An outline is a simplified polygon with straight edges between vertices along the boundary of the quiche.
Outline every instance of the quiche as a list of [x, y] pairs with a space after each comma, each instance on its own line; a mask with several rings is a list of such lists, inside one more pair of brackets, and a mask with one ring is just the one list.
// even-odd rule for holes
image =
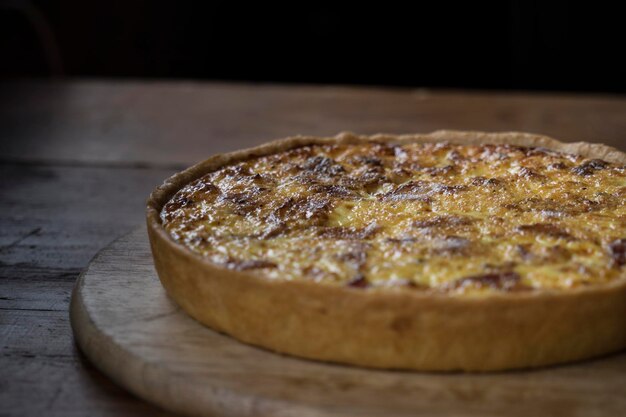
[[563, 143], [547, 137], [529, 134], [440, 131], [429, 134], [357, 136], [346, 132], [333, 138], [295, 137], [240, 151], [213, 157], [174, 176], [154, 191], [148, 202], [147, 223], [156, 270], [167, 293], [188, 314], [205, 325], [250, 344], [299, 357], [368, 367], [439, 371], [488, 371], [543, 366], [588, 358], [624, 349], [626, 342], [626, 154], [601, 144]]

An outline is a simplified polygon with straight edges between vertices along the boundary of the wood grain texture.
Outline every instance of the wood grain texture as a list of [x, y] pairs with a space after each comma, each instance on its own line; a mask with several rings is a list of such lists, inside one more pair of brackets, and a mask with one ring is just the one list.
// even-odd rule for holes
[[[523, 130], [547, 134], [563, 140], [584, 140], [604, 142], [626, 151], [626, 98], [616, 96], [592, 95], [462, 92], [342, 87], [94, 80], [62, 82], [32, 81], [0, 83], [0, 416], [119, 416], [168, 415], [119, 388], [85, 361], [74, 346], [67, 313], [71, 289], [78, 274], [97, 251], [144, 220], [143, 203], [151, 189], [174, 171], [215, 153], [250, 146], [271, 139], [299, 133], [326, 135], [349, 129], [360, 133], [429, 131], [441, 128], [496, 130]], [[522, 392], [510, 402], [526, 396]]]
[[166, 415], [154, 407], [137, 399], [112, 383], [79, 355], [74, 343], [69, 323], [68, 310], [71, 291], [80, 272], [98, 250], [143, 221], [145, 196], [172, 171], [167, 169], [139, 169], [61, 166], [4, 162], [0, 169], [0, 416], [105, 416]]
[[341, 87], [259, 85], [180, 82], [119, 82], [86, 81], [73, 83], [9, 85], [0, 86], [0, 130], [14, 140], [0, 142], [0, 154], [13, 158], [45, 160], [147, 164], [186, 165], [200, 161], [210, 154], [249, 147], [274, 139], [298, 134], [332, 136], [341, 131], [354, 131], [361, 134], [388, 133], [423, 133], [440, 129], [498, 131], [524, 131], [543, 134], [565, 141], [601, 142], [620, 148], [626, 147], [626, 102], [623, 98], [597, 95], [550, 94], [501, 92], [497, 93]]
[[154, 271], [146, 232], [141, 228], [105, 248], [92, 262], [77, 284], [71, 307], [72, 325], [80, 346], [97, 366], [119, 383], [142, 397], [175, 411], [191, 415], [266, 416], [410, 416], [417, 415], [440, 416], [529, 416], [616, 416], [626, 408], [626, 353], [571, 365], [536, 370], [490, 374], [448, 374], [377, 371], [304, 360], [280, 355], [246, 345], [204, 327], [187, 316], [168, 299]]

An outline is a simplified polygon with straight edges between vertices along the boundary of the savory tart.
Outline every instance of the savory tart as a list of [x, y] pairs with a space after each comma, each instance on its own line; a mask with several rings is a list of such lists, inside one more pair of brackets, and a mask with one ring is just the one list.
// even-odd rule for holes
[[439, 131], [428, 135], [360, 136], [345, 133], [333, 138], [296, 137], [274, 142], [256, 148], [213, 157], [173, 177], [155, 191], [148, 202], [148, 227], [155, 265], [161, 281], [173, 300], [198, 321], [247, 343], [306, 358], [373, 367], [430, 370], [488, 371], [556, 364], [613, 352], [626, 347], [626, 155], [608, 146], [583, 143], [562, 143], [546, 137], [528, 134]]

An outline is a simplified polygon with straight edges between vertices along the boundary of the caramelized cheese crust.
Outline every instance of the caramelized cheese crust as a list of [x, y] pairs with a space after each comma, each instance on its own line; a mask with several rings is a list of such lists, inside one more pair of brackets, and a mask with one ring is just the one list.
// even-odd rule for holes
[[503, 145], [410, 144], [396, 145], [371, 143], [355, 145], [336, 144], [306, 146], [225, 166], [185, 186], [162, 208], [161, 217], [164, 227], [175, 240], [217, 264], [236, 270], [253, 270], [271, 279], [309, 280], [327, 284], [372, 289], [428, 290], [461, 293], [486, 293], [494, 291], [525, 291], [537, 289], [561, 289], [605, 283], [623, 278], [626, 261], [626, 167], [545, 149]]

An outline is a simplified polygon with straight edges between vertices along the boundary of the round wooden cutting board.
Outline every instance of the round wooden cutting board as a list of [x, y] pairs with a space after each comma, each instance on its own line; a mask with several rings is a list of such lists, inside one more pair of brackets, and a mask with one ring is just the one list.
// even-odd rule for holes
[[446, 374], [369, 370], [298, 359], [277, 354], [240, 343], [229, 337], [210, 330], [187, 316], [168, 299], [154, 271], [146, 232], [141, 228], [115, 242], [95, 257], [76, 285], [71, 304], [71, 320], [76, 340], [84, 352], [96, 366], [118, 383], [137, 395], [164, 408], [187, 415], [230, 416], [431, 416], [619, 416], [626, 410], [626, 353], [575, 364], [534, 370], [485, 374]]

